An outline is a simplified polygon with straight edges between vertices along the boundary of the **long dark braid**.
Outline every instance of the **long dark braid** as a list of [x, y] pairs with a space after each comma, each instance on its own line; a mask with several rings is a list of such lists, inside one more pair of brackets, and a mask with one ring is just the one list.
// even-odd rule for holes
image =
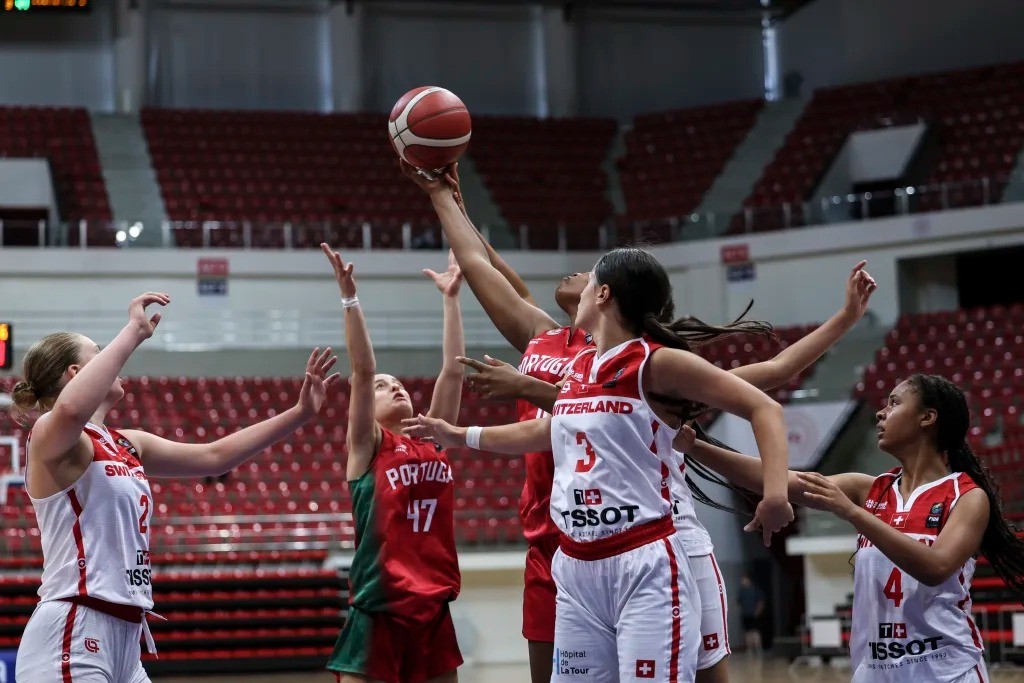
[[[756, 500], [758, 494], [731, 482], [685, 453], [686, 468], [685, 480], [695, 499], [708, 506], [720, 510], [743, 516], [751, 515], [756, 507]], [[706, 494], [690, 475], [690, 471], [709, 482], [730, 490], [739, 495], [745, 504], [745, 510], [722, 503]], [[696, 433], [696, 438], [705, 442], [733, 452], [739, 452], [708, 434], [699, 423], [694, 423], [693, 427]]]
[[1017, 536], [1016, 529], [1005, 518], [999, 489], [988, 468], [973, 452], [966, 440], [970, 423], [970, 415], [967, 401], [961, 389], [942, 376], [914, 374], [907, 380], [917, 393], [922, 407], [935, 410], [938, 415], [936, 448], [947, 457], [950, 471], [967, 473], [988, 498], [990, 506], [989, 519], [981, 542], [981, 551], [988, 560], [996, 574], [1001, 577], [1012, 590], [1024, 595], [1024, 541]]

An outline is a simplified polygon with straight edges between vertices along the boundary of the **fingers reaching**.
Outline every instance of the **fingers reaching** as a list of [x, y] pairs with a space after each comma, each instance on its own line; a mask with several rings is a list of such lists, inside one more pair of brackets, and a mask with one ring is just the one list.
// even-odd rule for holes
[[457, 356], [455, 360], [460, 363], [473, 369], [479, 372], [487, 369], [488, 365], [478, 360], [472, 358], [461, 356]]

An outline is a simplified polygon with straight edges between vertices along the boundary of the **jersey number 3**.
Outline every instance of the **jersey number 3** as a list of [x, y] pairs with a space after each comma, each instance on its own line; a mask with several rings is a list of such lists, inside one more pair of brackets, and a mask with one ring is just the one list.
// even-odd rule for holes
[[577, 444], [585, 447], [585, 457], [577, 460], [575, 471], [583, 473], [588, 472], [592, 469], [596, 463], [597, 457], [595, 452], [585, 433], [579, 431], [576, 436]]
[[891, 573], [882, 591], [885, 598], [893, 601], [894, 607], [900, 607], [902, 601], [904, 597], [902, 590], [902, 576], [901, 572], [898, 568], [894, 568]]
[[[413, 521], [413, 532], [429, 532], [434, 514], [437, 506], [437, 499], [423, 499], [421, 500], [411, 500], [408, 505], [407, 518]], [[425, 519], [421, 530], [420, 525], [421, 510], [425, 515]]]

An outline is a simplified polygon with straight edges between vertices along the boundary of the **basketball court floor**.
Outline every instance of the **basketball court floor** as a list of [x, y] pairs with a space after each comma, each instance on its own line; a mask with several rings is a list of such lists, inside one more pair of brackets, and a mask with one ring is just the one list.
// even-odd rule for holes
[[[786, 661], [769, 659], [759, 660], [739, 654], [732, 657], [730, 669], [732, 680], [743, 683], [847, 683], [850, 679], [849, 668], [814, 667], [803, 665], [789, 665]], [[213, 683], [334, 683], [335, 677], [326, 673], [304, 673], [260, 676], [250, 675], [234, 677], [188, 678], [158, 678], [155, 683], [182, 683], [199, 681]], [[459, 683], [530, 683], [528, 667], [518, 665], [502, 666], [467, 666], [460, 670]], [[1024, 668], [1004, 667], [991, 667], [990, 671], [992, 683], [1024, 682]]]

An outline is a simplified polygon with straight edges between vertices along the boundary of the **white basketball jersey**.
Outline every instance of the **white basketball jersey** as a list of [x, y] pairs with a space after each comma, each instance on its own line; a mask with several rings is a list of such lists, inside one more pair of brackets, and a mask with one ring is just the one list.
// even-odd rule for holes
[[[899, 568], [867, 539], [860, 536], [856, 555], [853, 617], [850, 644], [854, 682], [909, 681], [949, 682], [959, 680], [978, 666], [979, 675], [984, 668], [981, 636], [972, 618], [970, 588], [976, 561], [970, 558], [962, 568], [939, 586], [927, 587]], [[895, 528], [925, 544], [934, 543], [960, 497], [977, 486], [966, 473], [954, 473], [918, 488], [904, 501], [900, 491], [901, 467], [876, 478], [866, 499], [865, 508]]]
[[149, 545], [149, 528], [152, 523], [152, 493], [136, 450], [128, 440], [116, 431], [89, 424], [83, 430], [93, 444], [94, 458], [76, 483], [62, 491], [42, 499], [31, 498], [40, 532], [44, 561], [44, 568], [39, 595], [42, 601], [78, 596], [88, 596], [115, 604], [135, 606], [147, 610], [153, 607]]
[[673, 499], [672, 506], [673, 520], [677, 534], [681, 539], [689, 557], [697, 557], [711, 554], [713, 550], [713, 543], [707, 530], [698, 519], [692, 492], [685, 480], [685, 457], [682, 452], [674, 451], [674, 456], [678, 463], [679, 475], [674, 480], [672, 485]]
[[658, 345], [643, 339], [633, 339], [607, 351], [599, 358], [593, 348], [584, 350], [569, 365], [561, 391], [553, 408], [552, 433], [555, 473], [551, 497], [551, 516], [562, 532], [572, 541], [586, 543], [628, 532], [647, 523], [663, 520], [671, 534], [672, 496], [670, 482], [679, 466], [671, 444], [678, 430], [659, 419], [644, 397], [642, 383], [644, 367]]

